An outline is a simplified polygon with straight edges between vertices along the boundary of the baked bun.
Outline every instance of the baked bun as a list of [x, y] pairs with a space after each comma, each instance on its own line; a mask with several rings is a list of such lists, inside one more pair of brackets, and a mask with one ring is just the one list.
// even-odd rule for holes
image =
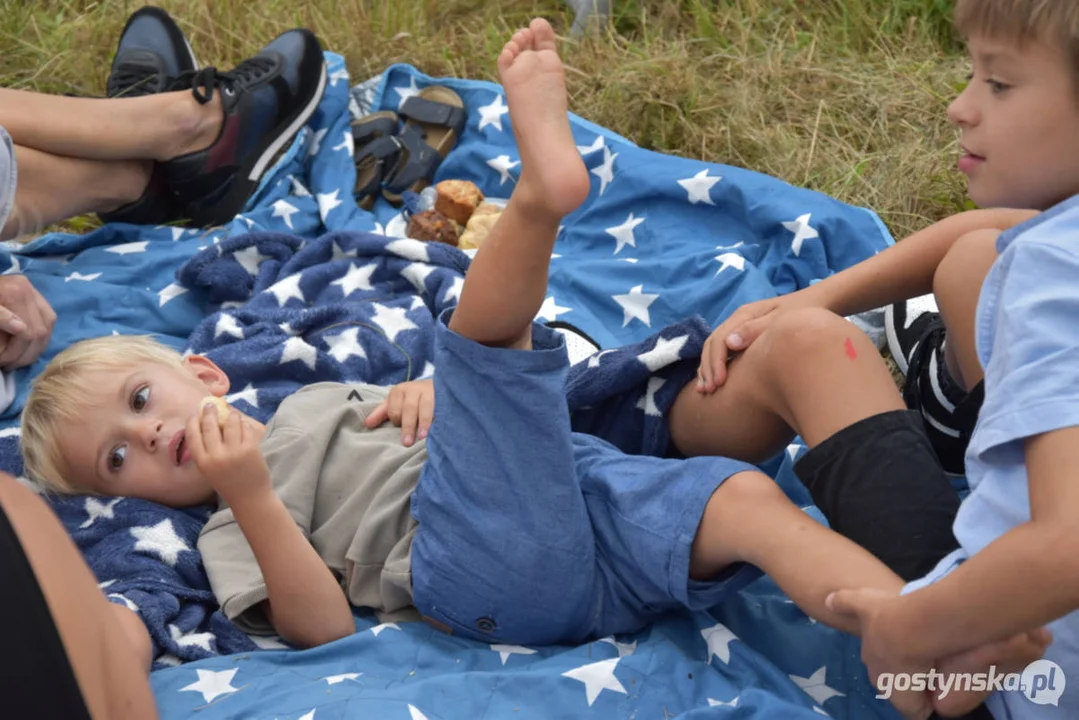
[[217, 409], [219, 425], [223, 428], [227, 417], [231, 410], [228, 404], [223, 398], [215, 396], [207, 396], [200, 401], [199, 408], [200, 417], [207, 405], [214, 405]]
[[458, 226], [450, 219], [435, 210], [429, 210], [414, 214], [410, 217], [406, 233], [410, 239], [442, 242], [456, 247], [458, 243]]
[[476, 185], [470, 181], [458, 180], [445, 180], [434, 186], [437, 196], [434, 207], [438, 212], [462, 226], [466, 226], [473, 213], [484, 199], [484, 195]]

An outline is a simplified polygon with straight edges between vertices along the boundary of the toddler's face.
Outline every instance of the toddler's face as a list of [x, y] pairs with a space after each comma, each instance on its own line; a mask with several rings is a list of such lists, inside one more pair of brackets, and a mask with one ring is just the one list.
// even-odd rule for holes
[[949, 108], [949, 119], [961, 129], [962, 156], [958, 167], [969, 177], [969, 195], [980, 207], [1005, 207], [1044, 210], [1079, 192], [1079, 96], [1064, 52], [1045, 43], [1032, 42], [1020, 48], [1008, 43], [973, 36], [969, 42], [974, 74], [968, 86]]
[[125, 370], [106, 370], [87, 373], [83, 380], [93, 399], [91, 406], [83, 409], [78, 420], [60, 429], [60, 446], [63, 450], [67, 476], [74, 487], [110, 496], [138, 497], [173, 507], [185, 507], [210, 501], [215, 496], [212, 487], [200, 474], [186, 447], [185, 428], [188, 420], [199, 412], [199, 401], [208, 394], [224, 395], [228, 388], [228, 378], [211, 362], [196, 355], [185, 359], [183, 368], [147, 362]]

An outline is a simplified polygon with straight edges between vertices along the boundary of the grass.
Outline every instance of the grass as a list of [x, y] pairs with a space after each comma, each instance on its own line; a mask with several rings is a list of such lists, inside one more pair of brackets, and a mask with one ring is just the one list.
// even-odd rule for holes
[[[946, 121], [946, 106], [961, 86], [967, 62], [950, 24], [951, 0], [615, 0], [611, 20], [586, 38], [568, 39], [564, 48], [572, 110], [650, 149], [755, 169], [877, 211], [898, 238], [967, 207], [963, 178], [955, 172], [956, 134]], [[495, 79], [494, 58], [511, 30], [538, 13], [552, 20], [559, 31], [568, 32], [573, 14], [561, 0], [180, 0], [159, 3], [176, 16], [203, 63], [226, 68], [254, 52], [277, 33], [300, 24], [314, 29], [326, 47], [344, 55], [354, 81], [367, 78], [394, 62], [410, 62], [430, 74]], [[51, 93], [102, 94], [115, 42], [127, 15], [143, 3], [120, 0], [0, 0], [0, 85]]]

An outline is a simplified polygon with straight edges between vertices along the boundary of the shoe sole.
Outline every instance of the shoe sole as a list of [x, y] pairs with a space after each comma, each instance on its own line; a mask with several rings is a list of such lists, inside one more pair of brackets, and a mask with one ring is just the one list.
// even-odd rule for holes
[[885, 315], [884, 322], [887, 346], [893, 360], [896, 364], [902, 374], [906, 377], [908, 369], [908, 364], [907, 359], [903, 355], [901, 346], [895, 330], [894, 304], [888, 304], [885, 309]]
[[[270, 163], [285, 144], [294, 138], [296, 134], [308, 121], [322, 99], [327, 79], [327, 68], [324, 60], [321, 67], [319, 83], [310, 101], [289, 119], [286, 128], [275, 137], [267, 147], [260, 152], [250, 170], [243, 179], [237, 179], [234, 186], [223, 200], [202, 217], [195, 213], [191, 219], [194, 224], [201, 226], [212, 224], [213, 220], [227, 212], [227, 216], [221, 221], [229, 222], [242, 212]], [[241, 171], [237, 176], [243, 176]]]

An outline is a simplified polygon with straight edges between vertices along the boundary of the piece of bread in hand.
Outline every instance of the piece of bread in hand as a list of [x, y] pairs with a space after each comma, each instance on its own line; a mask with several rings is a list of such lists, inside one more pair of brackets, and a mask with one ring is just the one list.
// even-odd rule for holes
[[441, 242], [454, 246], [458, 246], [458, 227], [454, 222], [434, 209], [414, 214], [410, 218], [406, 233], [410, 239]]
[[476, 185], [470, 181], [458, 180], [445, 180], [434, 186], [437, 196], [434, 207], [439, 213], [463, 226], [467, 225], [473, 213], [484, 199], [484, 195]]
[[200, 401], [199, 408], [200, 417], [207, 405], [213, 405], [217, 408], [219, 426], [223, 428], [227, 417], [230, 412], [230, 407], [223, 398], [215, 396], [206, 396]]
[[502, 211], [499, 207], [490, 203], [484, 202], [474, 212], [463, 234], [459, 237], [458, 246], [462, 250], [479, 248], [500, 216]]

